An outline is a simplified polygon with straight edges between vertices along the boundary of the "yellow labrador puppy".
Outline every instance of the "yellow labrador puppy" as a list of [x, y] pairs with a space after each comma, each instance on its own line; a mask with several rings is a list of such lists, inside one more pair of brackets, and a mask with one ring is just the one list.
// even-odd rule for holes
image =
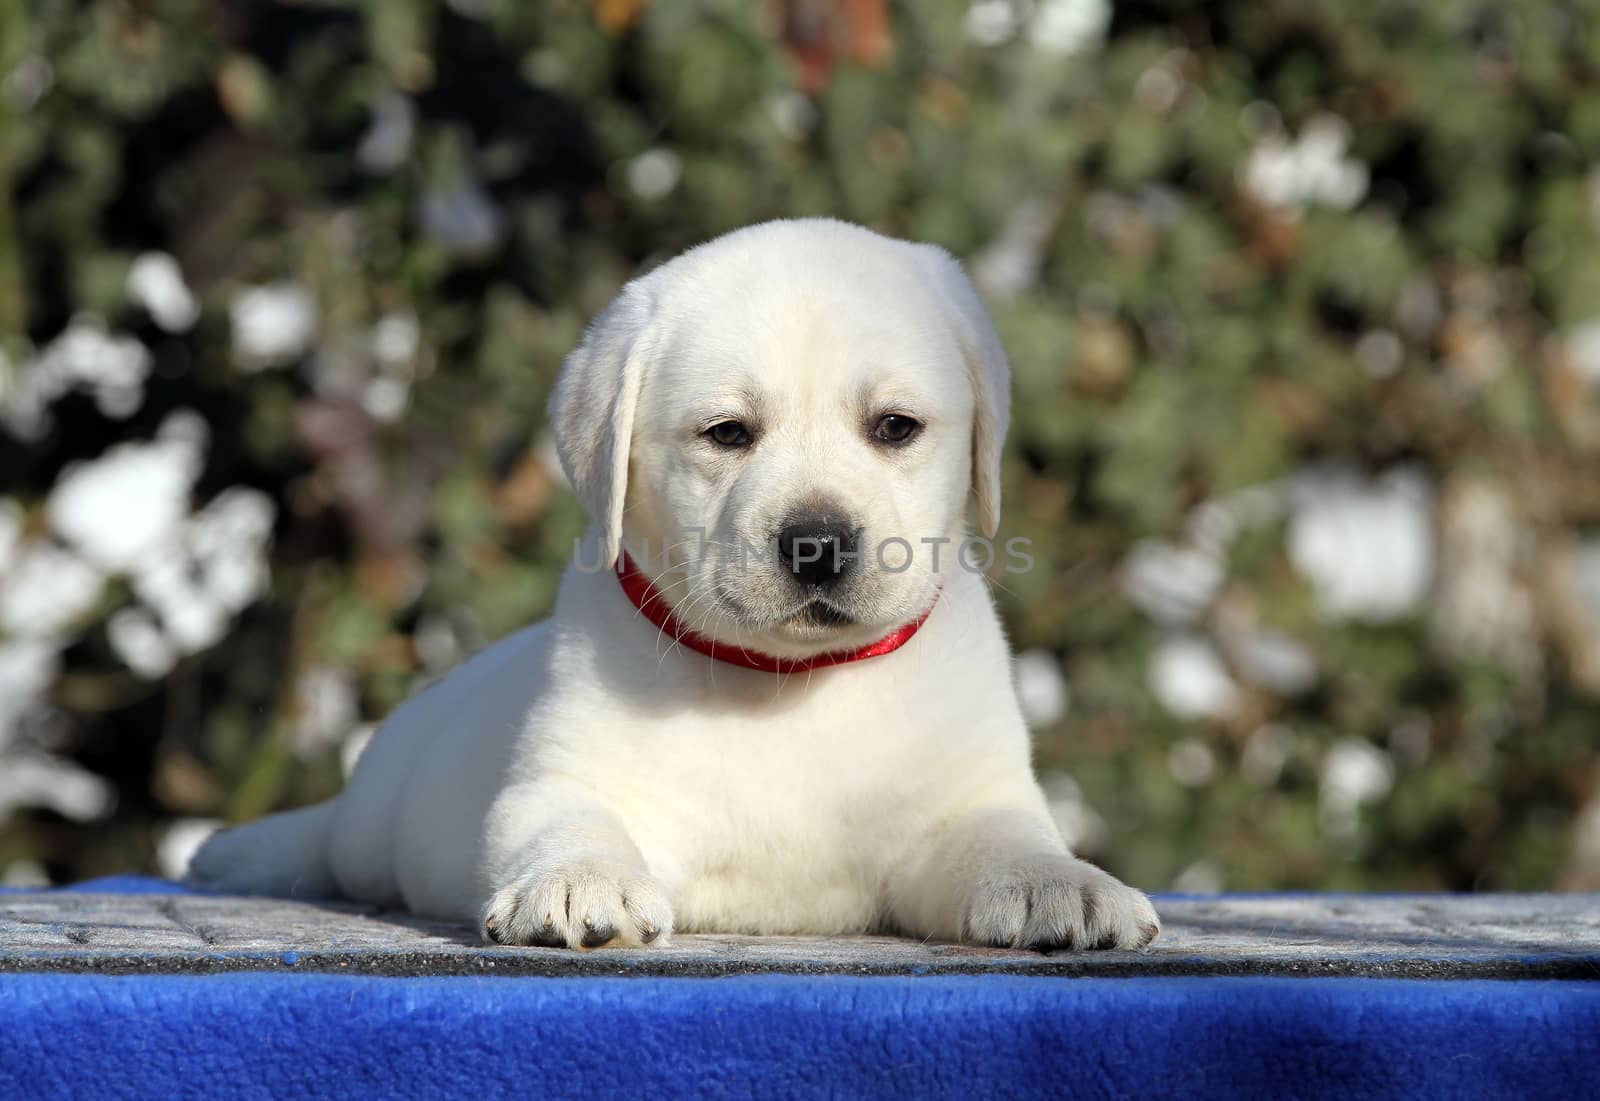
[[966, 539], [968, 504], [988, 537], [999, 524], [1000, 453], [1009, 413], [1007, 358], [972, 286], [948, 253], [830, 220], [792, 220], [747, 227], [692, 250], [626, 285], [568, 359], [550, 410], [562, 463], [593, 521], [562, 582], [553, 617], [499, 642], [397, 710], [367, 749], [348, 788], [332, 801], [216, 835], [194, 859], [192, 881], [221, 890], [358, 900], [476, 924], [497, 943], [573, 947], [662, 944], [672, 931], [834, 934], [878, 930], [1003, 946], [1137, 948], [1159, 932], [1147, 898], [1068, 852], [1035, 780], [1001, 629], [979, 570], [995, 553]]

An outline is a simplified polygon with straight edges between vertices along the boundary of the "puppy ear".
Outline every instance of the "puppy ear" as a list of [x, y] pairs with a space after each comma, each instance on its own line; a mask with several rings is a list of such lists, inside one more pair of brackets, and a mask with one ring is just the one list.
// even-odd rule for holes
[[1010, 368], [1002, 343], [977, 292], [958, 261], [946, 251], [935, 246], [919, 246], [929, 278], [949, 316], [964, 358], [975, 395], [975, 412], [972, 439], [972, 482], [978, 520], [985, 536], [991, 538], [998, 532], [1001, 497], [1001, 452], [1010, 416]]
[[567, 357], [548, 408], [556, 445], [565, 472], [599, 530], [604, 561], [613, 566], [620, 552], [632, 431], [643, 372], [649, 349], [648, 325], [652, 312], [651, 296], [642, 279], [628, 284], [608, 307], [592, 321], [582, 341]]

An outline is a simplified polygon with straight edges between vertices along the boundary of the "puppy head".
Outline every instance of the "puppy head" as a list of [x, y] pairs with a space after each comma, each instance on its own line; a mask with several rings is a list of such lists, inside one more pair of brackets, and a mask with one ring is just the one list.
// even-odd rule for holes
[[566, 365], [550, 409], [563, 466], [592, 514], [603, 563], [613, 563], [623, 546], [656, 583], [685, 625], [718, 640], [791, 658], [864, 644], [925, 612], [955, 559], [969, 500], [986, 536], [998, 526], [1000, 449], [1009, 412], [1009, 368], [995, 331], [958, 263], [938, 248], [893, 240], [845, 223], [801, 219], [754, 226], [702, 245], [629, 284], [593, 325]]

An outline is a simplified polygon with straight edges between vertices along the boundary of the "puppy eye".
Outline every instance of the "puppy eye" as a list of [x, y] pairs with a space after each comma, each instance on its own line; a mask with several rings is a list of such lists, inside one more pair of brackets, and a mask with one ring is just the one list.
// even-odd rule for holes
[[880, 419], [874, 429], [873, 434], [875, 438], [883, 442], [893, 444], [902, 444], [908, 442], [922, 426], [918, 421], [908, 416], [897, 414], [887, 414]]
[[740, 448], [748, 446], [752, 441], [752, 436], [744, 424], [733, 419], [714, 424], [702, 434], [721, 447], [732, 448]]

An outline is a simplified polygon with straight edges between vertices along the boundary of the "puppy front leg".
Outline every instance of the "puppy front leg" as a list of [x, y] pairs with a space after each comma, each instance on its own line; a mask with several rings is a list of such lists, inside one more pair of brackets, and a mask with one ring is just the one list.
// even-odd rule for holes
[[[530, 794], [520, 807], [513, 795], [509, 809], [504, 796], [490, 821], [485, 876], [490, 893], [481, 915], [484, 939], [500, 944], [579, 948], [660, 945], [669, 941], [674, 916], [666, 887], [648, 873], [640, 852], [617, 817], [597, 804], [561, 799], [554, 808], [548, 795]], [[528, 813], [528, 803], [543, 812]]]
[[928, 836], [921, 854], [891, 885], [891, 908], [898, 923], [910, 934], [995, 946], [1049, 950], [1059, 948], [1140, 948], [1159, 934], [1159, 920], [1147, 897], [1101, 870], [1070, 855], [1050, 820], [1027, 810], [991, 809], [962, 816]]

